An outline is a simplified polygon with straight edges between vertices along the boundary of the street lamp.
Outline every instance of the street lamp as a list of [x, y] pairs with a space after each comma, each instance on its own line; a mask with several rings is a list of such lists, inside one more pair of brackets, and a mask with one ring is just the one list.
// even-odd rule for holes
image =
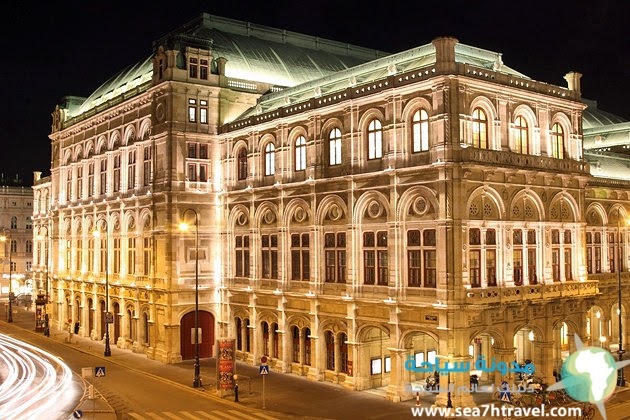
[[[621, 266], [622, 262], [621, 257], [621, 244], [620, 221], [621, 216], [619, 207], [617, 207], [617, 264], [618, 300], [618, 309], [617, 307], [618, 317], [619, 343], [618, 350], [618, 359], [620, 363], [623, 359], [623, 355], [625, 351], [623, 347], [622, 312], [621, 307], [622, 298], [621, 279]], [[625, 386], [624, 369], [622, 366], [618, 371], [617, 386]]]
[[[185, 217], [188, 212], [193, 212], [195, 219], [195, 319], [194, 323], [195, 333], [194, 332], [195, 339], [195, 353], [194, 372], [193, 387], [197, 388], [201, 386], [200, 373], [199, 350], [199, 292], [198, 272], [199, 256], [199, 245], [198, 224], [199, 220], [198, 213], [193, 209], [188, 208], [182, 213], [182, 219], [185, 219]], [[179, 226], [180, 231], [186, 232], [190, 228], [189, 224], [182, 220]]]
[[4, 235], [0, 236], [0, 241], [5, 242], [9, 241], [9, 264], [10, 268], [9, 273], [9, 303], [8, 308], [9, 312], [8, 315], [7, 322], [11, 323], [13, 322], [12, 309], [13, 292], [12, 291], [12, 245], [13, 245], [10, 233], [8, 236]]
[[[111, 357], [111, 353], [109, 337], [109, 325], [110, 321], [109, 302], [109, 293], [108, 270], [108, 225], [106, 219], [101, 219], [104, 225], [105, 229], [105, 272], [106, 294], [106, 302], [105, 325], [105, 343], [104, 356]], [[101, 233], [98, 227], [98, 220], [93, 234], [96, 238], [100, 238]]]

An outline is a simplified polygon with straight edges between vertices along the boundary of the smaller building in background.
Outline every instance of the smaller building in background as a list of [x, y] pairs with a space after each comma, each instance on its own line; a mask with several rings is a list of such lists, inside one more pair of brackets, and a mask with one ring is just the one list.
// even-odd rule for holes
[[33, 201], [33, 189], [17, 176], [10, 178], [0, 173], [0, 235], [5, 237], [6, 241], [0, 244], [0, 259], [1, 279], [0, 286], [2, 298], [7, 297], [10, 289], [9, 282], [10, 276], [12, 280], [11, 290], [15, 295], [20, 297], [20, 302], [31, 302], [29, 298], [37, 291], [32, 279], [33, 233], [32, 229]]

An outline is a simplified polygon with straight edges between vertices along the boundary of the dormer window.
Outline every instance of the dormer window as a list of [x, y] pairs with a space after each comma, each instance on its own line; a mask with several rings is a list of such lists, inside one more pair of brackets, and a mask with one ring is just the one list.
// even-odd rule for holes
[[203, 80], [207, 80], [209, 72], [208, 71], [209, 66], [208, 65], [208, 60], [206, 59], [201, 59], [200, 62], [200, 69], [199, 78]]
[[192, 78], [197, 78], [198, 76], [198, 70], [199, 68], [198, 63], [198, 59], [196, 58], [191, 57], [189, 60], [189, 77]]

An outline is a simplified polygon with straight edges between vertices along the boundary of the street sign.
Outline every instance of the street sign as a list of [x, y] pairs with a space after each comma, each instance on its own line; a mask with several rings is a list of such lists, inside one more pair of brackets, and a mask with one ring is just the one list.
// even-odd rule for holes
[[73, 417], [76, 418], [82, 418], [83, 414], [82, 411], [77, 409], [73, 413]]
[[83, 368], [82, 369], [82, 378], [89, 378], [93, 377], [93, 368], [89, 367], [85, 367]]
[[261, 364], [266, 364], [268, 359], [267, 360], [267, 356], [262, 356], [260, 360], [261, 362]]
[[260, 375], [268, 375], [269, 373], [269, 366], [265, 364], [264, 365], [260, 365], [259, 370]]
[[113, 313], [109, 312], [106, 312], [105, 317], [105, 322], [108, 324], [112, 324], [114, 322], [113, 319]]
[[105, 377], [106, 375], [106, 368], [104, 367], [95, 367], [95, 376], [98, 377]]

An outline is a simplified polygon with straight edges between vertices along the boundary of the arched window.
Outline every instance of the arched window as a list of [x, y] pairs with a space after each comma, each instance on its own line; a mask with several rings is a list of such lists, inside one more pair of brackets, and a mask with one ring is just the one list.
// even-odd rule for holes
[[383, 153], [382, 136], [382, 126], [380, 120], [374, 119], [369, 123], [368, 128], [368, 159], [377, 159], [382, 158]]
[[348, 363], [348, 354], [347, 335], [343, 332], [338, 335], [339, 342], [340, 354], [340, 371], [344, 373], [349, 374]]
[[334, 128], [329, 135], [329, 165], [334, 166], [332, 165], [337, 165], [341, 164], [341, 132], [338, 128]]
[[552, 144], [552, 157], [560, 159], [564, 159], [564, 134], [563, 129], [561, 125], [557, 123], [555, 123], [552, 128], [551, 136]]
[[26, 229], [32, 229], [32, 218], [31, 216], [27, 216], [26, 219]]
[[295, 170], [297, 171], [306, 170], [306, 141], [304, 136], [299, 136], [295, 143]]
[[412, 120], [412, 137], [413, 143], [412, 150], [415, 154], [415, 152], [427, 151], [429, 147], [428, 138], [428, 114], [424, 109], [415, 111]]
[[149, 313], [145, 312], [143, 314], [143, 341], [145, 344], [149, 344], [150, 340], [149, 318]]
[[30, 254], [31, 253], [33, 252], [33, 244], [31, 240], [26, 240], [25, 245], [25, 252]]
[[245, 148], [241, 148], [238, 153], [237, 160], [238, 174], [237, 178], [239, 179], [237, 180], [243, 180], [247, 178], [248, 169], [247, 166], [247, 151]]
[[11, 229], [17, 229], [17, 217], [15, 216], [14, 215], [11, 219]]
[[273, 175], [275, 171], [275, 147], [273, 143], [268, 143], [265, 148], [264, 159], [265, 157], [265, 175]]
[[480, 148], [487, 149], [489, 146], [488, 140], [487, 119], [485, 112], [480, 108], [473, 109], [472, 120], [472, 146]]
[[518, 116], [515, 121], [515, 141], [514, 143], [515, 147], [515, 151], [518, 153], [526, 154], [529, 152], [528, 141], [528, 125], [526, 121], [522, 116]]

